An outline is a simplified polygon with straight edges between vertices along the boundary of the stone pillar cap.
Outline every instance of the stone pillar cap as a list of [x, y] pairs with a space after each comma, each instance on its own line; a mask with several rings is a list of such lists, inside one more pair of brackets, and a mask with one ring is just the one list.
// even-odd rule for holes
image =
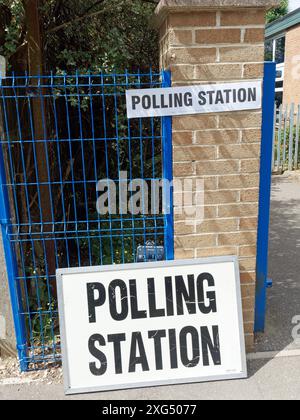
[[191, 12], [199, 10], [216, 9], [223, 9], [246, 8], [259, 8], [267, 10], [276, 7], [280, 6], [280, 0], [160, 0], [160, 1], [155, 11], [155, 15], [154, 22], [157, 26], [161, 23], [168, 13], [175, 12]]

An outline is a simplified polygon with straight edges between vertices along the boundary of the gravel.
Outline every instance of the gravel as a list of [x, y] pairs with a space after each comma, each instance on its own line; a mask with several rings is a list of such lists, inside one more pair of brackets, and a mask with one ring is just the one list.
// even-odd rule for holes
[[52, 367], [51, 369], [34, 371], [30, 372], [20, 372], [18, 359], [13, 358], [1, 359], [0, 357], [0, 384], [9, 380], [13, 379], [15, 380], [35, 382], [38, 381], [43, 382], [49, 385], [56, 384], [61, 384], [63, 375], [61, 366], [59, 365]]

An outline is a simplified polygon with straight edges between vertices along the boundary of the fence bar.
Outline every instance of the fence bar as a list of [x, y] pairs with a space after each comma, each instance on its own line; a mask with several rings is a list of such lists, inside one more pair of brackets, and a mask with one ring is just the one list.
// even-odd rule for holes
[[276, 167], [275, 166], [275, 162], [276, 148], [276, 128], [275, 130], [276, 125], [277, 115], [277, 110], [275, 105], [274, 110], [274, 123], [273, 121], [274, 127], [273, 133], [272, 148], [273, 148], [272, 153], [272, 168]]
[[289, 130], [289, 156], [288, 169], [290, 172], [293, 168], [293, 156], [294, 136], [294, 113], [295, 107], [293, 103], [290, 108]]
[[[163, 148], [163, 178], [169, 181], [173, 181], [173, 164], [172, 137], [172, 117], [163, 117], [163, 137], [165, 140], [165, 144]], [[166, 250], [166, 260], [173, 260], [175, 256], [174, 253], [174, 224], [173, 211], [174, 213], [173, 204], [173, 186], [170, 193], [170, 200], [168, 212], [166, 216], [165, 236]], [[172, 87], [171, 75], [171, 71], [163, 71], [163, 87]]]
[[270, 208], [271, 185], [272, 163], [272, 146], [274, 117], [275, 97], [276, 63], [265, 63], [263, 97], [263, 110], [262, 133], [260, 183], [259, 217], [258, 226], [257, 261], [256, 274], [257, 272], [256, 295], [255, 320], [255, 332], [260, 332], [264, 331], [265, 325], [266, 301], [266, 294], [268, 270], [268, 252], [269, 230]]
[[286, 106], [284, 116], [284, 128], [283, 145], [283, 151], [282, 162], [283, 166], [282, 169], [284, 170], [286, 159], [286, 152], [287, 136], [288, 118], [288, 110], [289, 108], [287, 104]]
[[[277, 169], [278, 173], [280, 171], [281, 163], [281, 148], [282, 130], [281, 132], [282, 126], [283, 113], [283, 109], [282, 104], [279, 109], [279, 124], [278, 135], [277, 154]], [[276, 126], [274, 126], [274, 131], [276, 131]], [[275, 132], [275, 136], [276, 138], [276, 134]]]
[[[16, 337], [18, 355], [20, 362], [20, 367], [21, 371], [25, 371], [27, 369], [26, 356], [26, 331], [24, 317], [19, 314], [24, 311], [22, 305], [22, 294], [19, 282], [15, 281], [18, 275], [18, 268], [17, 259], [14, 246], [9, 239], [9, 232], [10, 230], [9, 225], [11, 221], [9, 202], [9, 197], [6, 185], [6, 179], [5, 166], [2, 146], [0, 146], [0, 220], [3, 245], [5, 257], [7, 274], [10, 294]], [[2, 120], [2, 116], [0, 113], [1, 134], [3, 133]]]
[[299, 159], [299, 138], [300, 120], [300, 104], [298, 105], [297, 114], [296, 132], [295, 143], [295, 151], [294, 162], [294, 166], [296, 170], [298, 169]]

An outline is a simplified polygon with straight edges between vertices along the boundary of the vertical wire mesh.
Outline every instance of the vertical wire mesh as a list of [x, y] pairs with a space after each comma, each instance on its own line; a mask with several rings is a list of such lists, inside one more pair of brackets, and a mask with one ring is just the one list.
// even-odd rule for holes
[[[125, 94], [126, 89], [162, 87], [161, 74], [151, 72], [147, 74], [97, 74], [53, 75], [34, 77], [13, 75], [2, 82], [0, 96], [4, 133], [1, 144], [6, 167], [6, 188], [9, 196], [11, 211], [11, 220], [6, 228], [7, 236], [15, 251], [18, 275], [15, 280], [20, 290], [19, 314], [25, 325], [26, 334], [25, 343], [17, 343], [26, 347], [24, 360], [29, 370], [42, 368], [59, 361], [61, 356], [55, 275], [56, 268], [103, 265], [136, 262], [137, 248], [151, 241], [153, 245], [167, 248], [170, 244], [165, 242], [166, 220], [161, 208], [151, 208], [151, 185], [162, 178], [163, 172], [162, 156], [164, 144], [172, 139], [163, 138], [161, 118], [127, 120]], [[140, 214], [122, 213], [99, 215], [96, 206], [99, 195], [97, 188], [98, 180], [109, 179], [115, 182], [119, 190], [122, 183], [130, 184], [138, 178], [146, 181], [140, 193]], [[135, 197], [132, 193], [127, 203], [129, 207], [135, 203]], [[111, 205], [112, 198], [110, 188], [107, 192], [107, 204]], [[118, 211], [120, 206], [119, 198], [117, 204]]]

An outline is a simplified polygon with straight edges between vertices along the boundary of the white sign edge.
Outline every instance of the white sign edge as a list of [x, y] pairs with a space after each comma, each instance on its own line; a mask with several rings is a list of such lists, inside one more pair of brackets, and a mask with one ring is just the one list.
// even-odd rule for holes
[[[247, 379], [248, 377], [247, 359], [246, 354], [244, 324], [243, 317], [241, 287], [240, 279], [239, 262], [237, 256], [227, 256], [223, 257], [216, 257], [186, 260], [179, 260], [148, 263], [141, 263], [101, 266], [60, 269], [56, 270], [56, 280], [58, 295], [58, 305], [61, 343], [62, 361], [64, 384], [65, 396], [102, 392], [117, 391], [133, 389], [190, 384], [192, 384], [230, 380]], [[78, 388], [71, 388], [70, 383], [69, 368], [66, 347], [66, 330], [63, 300], [62, 276], [67, 275], [86, 273], [91, 273], [115, 271], [123, 271], [139, 269], [183, 266], [225, 263], [232, 262], [235, 266], [236, 290], [237, 296], [239, 327], [240, 338], [242, 357], [242, 372], [234, 374], [222, 375], [212, 378], [211, 376], [200, 378], [192, 378], [183, 379], [136, 383], [111, 386]]]
[[[173, 109], [169, 112], [162, 115], [162, 113], [158, 111], [156, 112], [149, 112], [150, 115], [140, 116], [132, 116], [127, 105], [128, 97], [134, 92], [139, 92], [144, 91], [155, 90], [155, 88], [145, 89], [130, 89], [126, 90], [125, 94], [126, 100], [126, 112], [128, 120], [139, 119], [144, 119], [148, 118], [186, 116], [200, 115], [213, 114], [223, 113], [240, 112], [250, 111], [261, 110], [262, 106], [263, 98], [263, 80], [259, 79], [253, 79], [249, 80], [247, 79], [242, 81], [222, 82], [199, 84], [193, 84], [184, 86], [180, 86], [161, 88], [156, 89], [168, 89], [178, 88], [187, 89], [191, 87], [200, 87], [207, 88], [211, 86], [215, 87], [216, 86], [237, 85], [248, 84], [253, 83], [258, 85], [260, 89], [260, 103], [258, 107], [254, 107], [248, 104], [248, 105], [238, 109], [216, 110], [190, 110], [190, 112], [183, 112], [179, 109]], [[213, 108], [213, 105], [210, 107]]]

